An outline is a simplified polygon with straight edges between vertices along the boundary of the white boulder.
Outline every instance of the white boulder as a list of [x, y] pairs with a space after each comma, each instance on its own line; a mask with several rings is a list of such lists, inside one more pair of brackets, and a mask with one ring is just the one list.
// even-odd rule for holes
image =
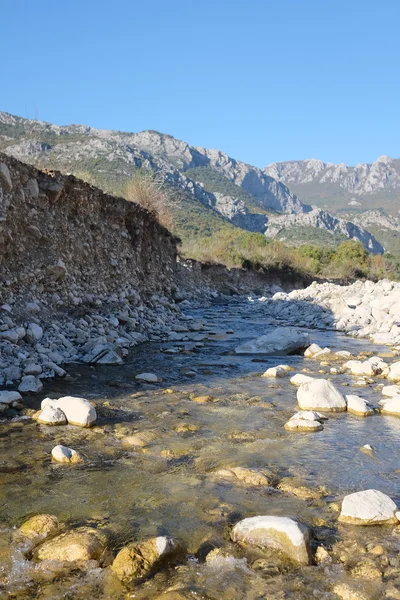
[[314, 380], [315, 379], [311, 377], [304, 374], [298, 373], [291, 377], [290, 382], [292, 385], [299, 386], [306, 382], [309, 382]]
[[310, 533], [308, 527], [289, 517], [267, 516], [255, 516], [257, 517], [247, 518], [237, 523], [231, 533], [231, 539], [235, 542], [246, 543], [260, 547], [269, 547], [277, 549], [285, 553], [293, 560], [301, 564], [310, 564], [310, 545], [309, 547]]
[[340, 522], [356, 525], [376, 525], [390, 523], [399, 523], [396, 514], [398, 508], [391, 498], [378, 490], [370, 489], [348, 495], [343, 499], [341, 511], [339, 518]]
[[282, 327], [278, 327], [271, 332], [259, 338], [249, 341], [239, 346], [234, 350], [238, 354], [255, 354], [278, 355], [288, 355], [300, 350], [309, 345], [309, 335], [292, 328]]
[[330, 381], [323, 379], [315, 379], [311, 381], [303, 383], [299, 388], [297, 392], [297, 399], [300, 408], [304, 410], [312, 410], [323, 411], [340, 412], [345, 411], [347, 407], [345, 398], [343, 396], [333, 385]]
[[348, 412], [357, 416], [361, 416], [365, 417], [370, 416], [374, 414], [374, 410], [368, 402], [368, 401], [356, 395], [346, 395], [347, 407]]
[[96, 411], [93, 405], [85, 398], [69, 396], [65, 396], [51, 402], [64, 413], [67, 419], [68, 423], [74, 425], [82, 427], [90, 427], [95, 424], [97, 417]]

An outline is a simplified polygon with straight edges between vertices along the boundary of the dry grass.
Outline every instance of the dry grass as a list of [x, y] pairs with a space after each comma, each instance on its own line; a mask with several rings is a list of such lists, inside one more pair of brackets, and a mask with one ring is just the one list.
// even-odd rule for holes
[[133, 177], [123, 186], [122, 195], [126, 200], [137, 203], [147, 210], [166, 228], [171, 229], [173, 224], [171, 212], [168, 206], [170, 199], [168, 192], [161, 177], [151, 171], [142, 168], [137, 170]]

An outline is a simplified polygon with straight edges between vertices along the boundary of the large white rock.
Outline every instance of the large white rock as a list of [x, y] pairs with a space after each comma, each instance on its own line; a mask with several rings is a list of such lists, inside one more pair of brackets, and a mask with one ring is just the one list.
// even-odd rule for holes
[[69, 424], [84, 427], [91, 427], [96, 422], [97, 416], [94, 406], [85, 398], [69, 396], [65, 396], [55, 401], [52, 401], [53, 405], [62, 410], [66, 417]]
[[271, 547], [279, 550], [285, 553], [293, 560], [302, 564], [309, 564], [310, 560], [310, 549], [309, 545], [310, 533], [308, 527], [289, 517], [267, 516], [255, 516], [257, 517], [247, 518], [237, 523], [231, 533], [231, 539], [235, 542], [246, 543], [260, 547]]
[[388, 376], [387, 374], [388, 379], [392, 380], [393, 381], [400, 381], [400, 361], [394, 363], [390, 366]]
[[399, 523], [396, 514], [398, 508], [391, 498], [378, 490], [370, 489], [348, 495], [343, 499], [341, 511], [339, 518], [341, 522], [357, 525], [377, 525], [387, 523]]
[[347, 407], [348, 412], [357, 416], [361, 416], [365, 417], [370, 416], [374, 414], [374, 410], [368, 402], [368, 401], [356, 395], [346, 395]]
[[259, 338], [249, 341], [239, 346], [234, 350], [238, 354], [252, 354], [281, 355], [289, 355], [309, 345], [309, 335], [292, 328], [280, 327], [275, 329], [271, 332]]
[[300, 408], [304, 410], [312, 410], [323, 411], [340, 412], [345, 411], [347, 407], [345, 398], [343, 396], [333, 385], [330, 381], [323, 379], [315, 379], [312, 381], [306, 382], [301, 385], [297, 392], [297, 399]]
[[304, 374], [300, 373], [299, 373], [290, 378], [290, 383], [293, 385], [297, 386], [301, 386], [303, 383], [312, 381], [315, 379], [314, 378]]
[[384, 398], [379, 402], [382, 406], [381, 413], [384, 414], [392, 415], [396, 416], [400, 416], [400, 395], [387, 398]]

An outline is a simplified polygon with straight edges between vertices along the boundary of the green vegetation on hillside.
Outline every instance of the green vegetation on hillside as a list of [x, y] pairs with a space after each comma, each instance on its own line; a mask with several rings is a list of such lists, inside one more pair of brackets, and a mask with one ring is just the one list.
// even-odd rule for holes
[[229, 231], [224, 230], [211, 237], [198, 238], [194, 240], [184, 240], [181, 251], [184, 256], [207, 262], [219, 262], [231, 267], [266, 269], [273, 267], [279, 269], [288, 268], [301, 274], [331, 279], [342, 279], [346, 280], [365, 277], [375, 279], [386, 278], [400, 280], [400, 258], [389, 255], [372, 255], [367, 252], [361, 242], [349, 240], [343, 242], [335, 249], [308, 244], [297, 247], [289, 247], [276, 240], [269, 241], [261, 234], [246, 232], [241, 230]]
[[309, 226], [297, 226], [285, 229], [277, 235], [277, 239], [289, 245], [300, 246], [304, 244], [311, 244], [319, 246], [327, 246], [331, 248], [335, 248], [341, 243], [348, 239], [344, 235]]
[[395, 255], [400, 255], [400, 231], [389, 229], [383, 228], [379, 226], [368, 225], [367, 229], [372, 233], [377, 240], [382, 244], [387, 251]]

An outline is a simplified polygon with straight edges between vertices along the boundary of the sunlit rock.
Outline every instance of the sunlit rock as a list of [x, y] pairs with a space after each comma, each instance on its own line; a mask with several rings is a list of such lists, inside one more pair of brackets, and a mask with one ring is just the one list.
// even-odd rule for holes
[[356, 525], [376, 525], [390, 523], [397, 524], [398, 520], [396, 516], [398, 509], [396, 505], [390, 497], [379, 491], [374, 489], [370, 489], [348, 495], [343, 499], [341, 511], [339, 518], [340, 522]]
[[247, 518], [236, 524], [231, 533], [231, 539], [235, 542], [240, 542], [261, 547], [271, 547], [279, 550], [285, 553], [293, 560], [301, 564], [309, 564], [310, 560], [310, 531], [308, 527], [289, 517], [269, 516], [255, 516], [257, 517]]
[[299, 388], [297, 392], [297, 398], [300, 408], [304, 410], [328, 411], [337, 412], [345, 411], [347, 407], [345, 398], [343, 396], [333, 385], [330, 381], [323, 379], [316, 379], [312, 381], [303, 383]]

